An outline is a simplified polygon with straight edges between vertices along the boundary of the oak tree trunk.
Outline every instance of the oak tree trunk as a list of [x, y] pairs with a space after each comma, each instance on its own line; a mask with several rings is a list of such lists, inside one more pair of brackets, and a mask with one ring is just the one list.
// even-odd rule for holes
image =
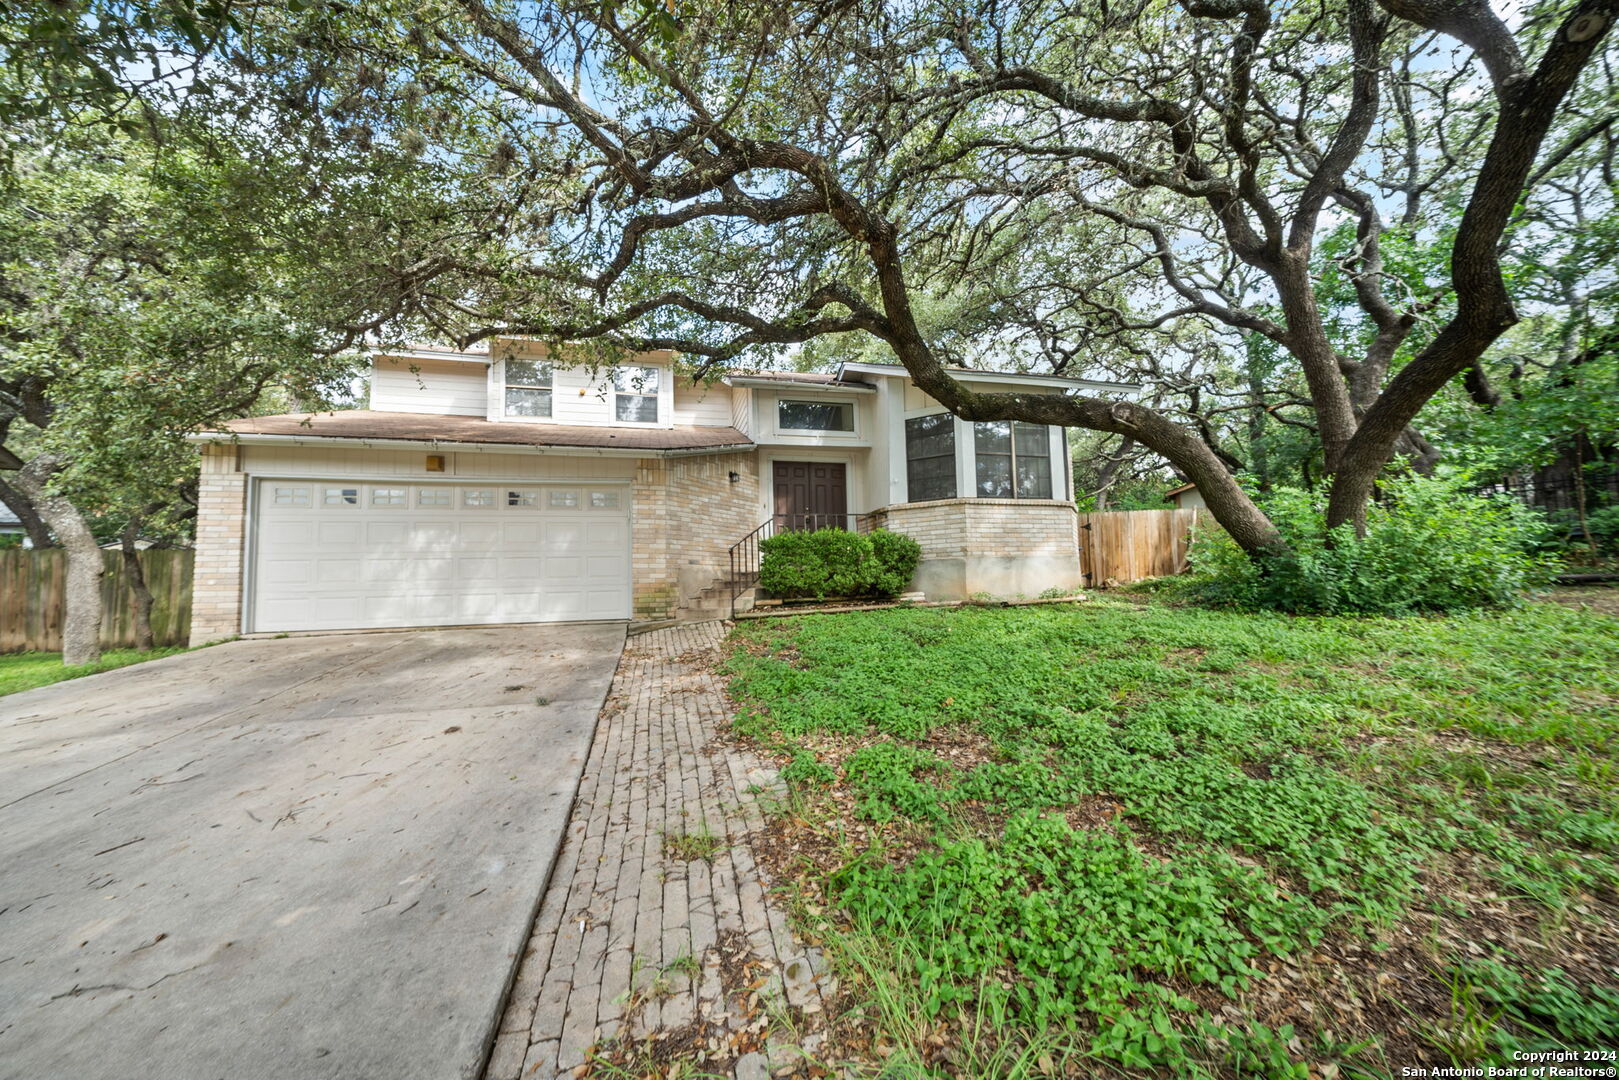
[[100, 630], [103, 612], [101, 585], [104, 564], [101, 550], [83, 515], [67, 498], [48, 489], [50, 478], [64, 466], [62, 460], [54, 454], [39, 454], [17, 472], [16, 483], [60, 541], [67, 557], [66, 616], [64, 621], [62, 658], [65, 665], [82, 665], [96, 662], [100, 657]]
[[48, 528], [27, 496], [20, 490], [0, 476], [0, 502], [7, 506], [21, 523], [34, 549], [42, 549], [55, 546], [55, 541]]

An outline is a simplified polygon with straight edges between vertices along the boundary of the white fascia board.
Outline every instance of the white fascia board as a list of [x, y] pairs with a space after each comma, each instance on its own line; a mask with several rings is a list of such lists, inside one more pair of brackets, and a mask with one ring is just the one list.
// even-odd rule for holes
[[372, 352], [373, 364], [376, 360], [387, 359], [418, 360], [442, 360], [490, 365], [492, 361], [488, 354], [477, 354], [453, 352], [421, 351], [405, 350], [395, 351], [377, 350]]
[[808, 392], [846, 395], [851, 394], [876, 394], [876, 388], [867, 386], [824, 384], [741, 376], [728, 376], [723, 380], [729, 385], [737, 387], [766, 389], [786, 393], [801, 393]]
[[[1055, 388], [1127, 393], [1141, 391], [1141, 384], [1107, 382], [1062, 376], [1004, 372], [947, 370], [947, 374], [961, 382], [974, 383], [1014, 382]], [[841, 366], [839, 372], [840, 379], [845, 371], [894, 377], [909, 377], [909, 371], [901, 365], [891, 365], [849, 362]]]
[[704, 447], [662, 449], [601, 447], [539, 446], [527, 444], [476, 443], [435, 440], [381, 439], [350, 437], [243, 433], [235, 436], [217, 433], [197, 433], [184, 437], [189, 444], [285, 445], [315, 447], [336, 446], [377, 450], [403, 449], [463, 452], [576, 456], [637, 457], [679, 457], [751, 451], [757, 448], [752, 442]]

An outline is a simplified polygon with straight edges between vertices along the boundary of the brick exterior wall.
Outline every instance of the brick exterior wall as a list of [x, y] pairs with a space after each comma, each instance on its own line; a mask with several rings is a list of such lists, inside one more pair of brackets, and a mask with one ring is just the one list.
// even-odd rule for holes
[[659, 620], [675, 617], [681, 608], [729, 573], [729, 548], [759, 525], [759, 465], [754, 453], [639, 460], [634, 488], [632, 576], [634, 617], [639, 620]]
[[922, 565], [913, 584], [939, 599], [985, 591], [998, 595], [1038, 592], [1051, 587], [1069, 587], [1079, 584], [1077, 515], [1074, 504], [1062, 501], [959, 498], [909, 504], [895, 504], [872, 512], [871, 524], [911, 536], [922, 548]]
[[237, 635], [241, 630], [247, 479], [239, 467], [239, 448], [228, 445], [207, 445], [202, 450], [196, 529], [190, 644], [194, 646]]

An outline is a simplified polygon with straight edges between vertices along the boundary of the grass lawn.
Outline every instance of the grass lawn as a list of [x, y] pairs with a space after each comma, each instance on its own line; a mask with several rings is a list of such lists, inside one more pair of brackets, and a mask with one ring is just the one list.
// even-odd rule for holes
[[1508, 1060], [1514, 1049], [1619, 1048], [1619, 619], [1542, 603], [1509, 613], [1450, 618], [1309, 619], [1095, 600], [1072, 606], [903, 610], [745, 622], [734, 632], [727, 669], [740, 710], [735, 731], [782, 755], [794, 794], [760, 845], [765, 863], [789, 886], [802, 930], [824, 943], [845, 987], [828, 1053], [881, 1064], [882, 1076], [1401, 1076], [1401, 1068]]
[[19, 692], [82, 676], [110, 670], [186, 651], [184, 647], [168, 647], [145, 652], [134, 650], [106, 650], [98, 663], [66, 668], [61, 662], [61, 653], [33, 652], [0, 654], [0, 696]]

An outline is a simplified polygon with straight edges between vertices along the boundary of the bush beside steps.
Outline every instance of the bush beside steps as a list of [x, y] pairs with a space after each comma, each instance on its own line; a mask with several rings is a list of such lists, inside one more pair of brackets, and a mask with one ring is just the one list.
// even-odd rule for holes
[[773, 596], [788, 599], [890, 599], [905, 592], [920, 560], [920, 548], [915, 539], [882, 529], [863, 534], [837, 529], [783, 532], [761, 542], [760, 588]]

